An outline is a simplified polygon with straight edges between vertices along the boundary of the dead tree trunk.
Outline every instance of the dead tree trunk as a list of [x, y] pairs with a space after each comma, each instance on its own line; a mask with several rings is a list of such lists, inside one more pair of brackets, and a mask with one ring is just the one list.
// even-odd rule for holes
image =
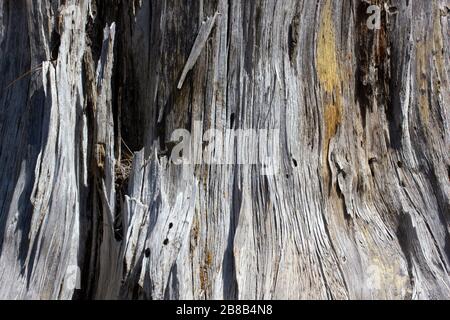
[[[350, 0], [225, 0], [203, 1], [160, 0], [154, 1], [82, 0], [48, 1], [2, 0], [0, 10], [0, 298], [25, 299], [119, 298], [162, 299], [429, 299], [450, 297], [450, 257], [449, 64], [449, 0]], [[200, 133], [192, 136], [191, 160], [226, 149], [232, 162], [214, 164], [202, 161], [179, 165], [172, 162], [176, 142], [171, 134], [177, 129]], [[266, 140], [235, 139], [233, 134], [209, 141], [205, 135], [210, 128], [219, 132], [252, 129], [258, 134], [277, 129], [274, 155]], [[276, 157], [275, 171], [267, 173], [264, 163], [238, 163], [241, 157]]]

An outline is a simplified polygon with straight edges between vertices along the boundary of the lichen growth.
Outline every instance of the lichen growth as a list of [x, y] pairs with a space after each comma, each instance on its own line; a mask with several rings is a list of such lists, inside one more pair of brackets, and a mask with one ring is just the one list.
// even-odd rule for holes
[[332, 93], [340, 84], [340, 80], [338, 74], [338, 65], [336, 53], [336, 46], [335, 33], [333, 25], [332, 12], [332, 1], [328, 0], [327, 1], [323, 9], [318, 37], [317, 50], [317, 71], [320, 83], [327, 93]]
[[[341, 119], [341, 106], [337, 104], [330, 104], [325, 107], [325, 109], [324, 118], [326, 126], [325, 139], [327, 147], [328, 146], [330, 139], [336, 134], [339, 123], [340, 125]], [[328, 147], [327, 150], [328, 152]]]
[[[317, 72], [320, 84], [324, 91], [324, 125], [325, 129], [323, 145], [323, 168], [327, 168], [327, 157], [329, 150], [329, 144], [331, 139], [336, 133], [342, 118], [342, 107], [341, 88], [336, 47], [336, 39], [332, 15], [332, 1], [327, 0], [323, 8], [318, 37], [317, 48]], [[328, 174], [327, 169], [326, 174]]]

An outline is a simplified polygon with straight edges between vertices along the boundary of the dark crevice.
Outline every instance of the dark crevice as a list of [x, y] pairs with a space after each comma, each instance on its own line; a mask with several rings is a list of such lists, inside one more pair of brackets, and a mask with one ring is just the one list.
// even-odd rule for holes
[[375, 164], [377, 163], [377, 159], [375, 158], [370, 158], [368, 162], [372, 177], [375, 177]]
[[[390, 57], [397, 55], [398, 49], [390, 38], [390, 27], [387, 15], [393, 13], [388, 13], [384, 10], [381, 10], [380, 15], [381, 21], [380, 28], [372, 30], [368, 28], [367, 23], [368, 16], [367, 11], [370, 4], [366, 2], [360, 1], [356, 11], [355, 44], [354, 50], [356, 55], [355, 96], [359, 106], [363, 125], [365, 128], [366, 122], [366, 114], [373, 111], [373, 101], [376, 101], [377, 105], [384, 106], [388, 122], [390, 136], [389, 143], [392, 148], [397, 149], [401, 147], [402, 128], [401, 125], [403, 116], [402, 114], [400, 97], [399, 93], [401, 84], [399, 82], [402, 72], [399, 68], [397, 60]], [[386, 1], [377, 0], [373, 3], [383, 8]]]
[[411, 218], [408, 213], [401, 213], [399, 216], [397, 232], [396, 233], [399, 244], [406, 259], [407, 265], [408, 274], [410, 282], [410, 290], [408, 290], [408, 294], [405, 298], [405, 300], [410, 300], [412, 297], [412, 289], [414, 286], [415, 279], [414, 278], [413, 268], [413, 264], [412, 260], [413, 258], [411, 253], [414, 242], [409, 233], [414, 227], [412, 223]]
[[231, 113], [230, 120], [230, 129], [233, 129], [234, 128], [235, 120], [235, 113]]
[[372, 61], [372, 55], [375, 37], [374, 38], [375, 31], [367, 29], [367, 21], [368, 17], [367, 10], [370, 4], [363, 1], [360, 1], [356, 11], [356, 23], [355, 38], [356, 38], [354, 51], [356, 56], [355, 96], [359, 105], [363, 126], [365, 127], [367, 109], [371, 109], [371, 98], [373, 94], [373, 85], [375, 85], [367, 80], [370, 75], [370, 65]]
[[[289, 59], [291, 63], [291, 64], [295, 65], [295, 61], [298, 51], [299, 34], [300, 20], [300, 16], [299, 12], [296, 12], [289, 26], [288, 35], [288, 45]], [[297, 6], [296, 11], [298, 11], [298, 3]]]
[[60, 44], [61, 46], [61, 37], [59, 33], [56, 29], [54, 29], [51, 34], [50, 49], [51, 47], [51, 55], [50, 59], [53, 61], [57, 60], [58, 59]]
[[[86, 209], [82, 219], [86, 222], [79, 224], [84, 226], [80, 233], [84, 239], [83, 247], [79, 249], [87, 255], [80, 261], [81, 271], [81, 288], [73, 298], [80, 299], [92, 299], [95, 295], [98, 283], [99, 273], [99, 260], [100, 246], [102, 242], [103, 228], [102, 216], [103, 206], [99, 192], [102, 187], [101, 181], [104, 177], [103, 167], [97, 167], [95, 142], [96, 128], [95, 96], [97, 95], [95, 81], [95, 75], [98, 62], [101, 58], [104, 33], [104, 28], [115, 22], [117, 31], [114, 51], [114, 56], [117, 57], [117, 43], [120, 43], [120, 25], [119, 4], [115, 1], [107, 5], [101, 1], [92, 1], [91, 5], [94, 18], [88, 17], [86, 28], [86, 49], [82, 72], [84, 89], [86, 93], [85, 110], [87, 117], [88, 140], [90, 163], [88, 170], [90, 178], [89, 188], [83, 192]], [[122, 216], [122, 198], [127, 182], [127, 176], [119, 173], [122, 166], [122, 159], [130, 160], [131, 156], [129, 152], [124, 156], [122, 152], [120, 129], [120, 115], [118, 89], [118, 82], [117, 65], [120, 60], [116, 60], [113, 67], [112, 92], [112, 107], [114, 124], [115, 148], [115, 157], [119, 166], [116, 170], [117, 178], [115, 182], [116, 192], [116, 214], [114, 222], [114, 236], [117, 241], [121, 241], [123, 237]]]

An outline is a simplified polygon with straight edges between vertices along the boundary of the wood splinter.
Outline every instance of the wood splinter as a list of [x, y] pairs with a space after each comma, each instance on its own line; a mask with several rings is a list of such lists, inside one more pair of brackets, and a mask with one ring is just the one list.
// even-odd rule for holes
[[188, 72], [192, 69], [201, 53], [212, 30], [214, 26], [217, 16], [221, 14], [217, 11], [213, 17], [209, 17], [201, 24], [200, 29], [193, 46], [187, 61], [185, 65], [181, 76], [177, 86], [180, 91], [186, 78]]

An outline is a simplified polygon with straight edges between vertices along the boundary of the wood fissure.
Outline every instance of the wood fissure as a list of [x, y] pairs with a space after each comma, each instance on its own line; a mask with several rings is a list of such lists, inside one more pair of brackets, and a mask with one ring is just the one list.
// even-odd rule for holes
[[[0, 299], [448, 299], [450, 295], [450, 244], [449, 75], [449, 0], [422, 1], [376, 0], [335, 1], [329, 0], [188, 1], [95, 0], [21, 1], [0, 2], [0, 271]], [[190, 150], [180, 148], [179, 132], [189, 133]], [[191, 155], [194, 161], [180, 165], [171, 161], [179, 155]], [[228, 163], [209, 163], [226, 150]], [[238, 159], [256, 159], [258, 163], [238, 163]], [[252, 131], [259, 139], [238, 136]]]

